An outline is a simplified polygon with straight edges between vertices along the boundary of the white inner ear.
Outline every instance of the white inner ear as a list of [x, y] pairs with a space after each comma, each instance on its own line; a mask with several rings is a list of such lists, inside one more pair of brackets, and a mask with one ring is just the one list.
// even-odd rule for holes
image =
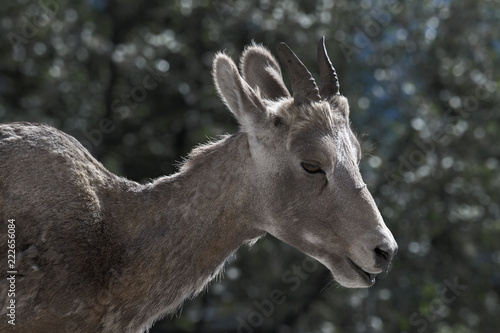
[[241, 102], [238, 93], [239, 87], [241, 83], [239, 79], [239, 74], [233, 61], [225, 55], [221, 54], [216, 57], [214, 64], [214, 75], [216, 87], [219, 94], [232, 113], [238, 118], [240, 114], [238, 114]]
[[244, 80], [254, 89], [260, 88], [262, 91], [262, 98], [274, 100], [284, 97], [291, 97], [283, 81], [280, 67], [277, 61], [267, 49], [263, 46], [255, 44], [245, 49], [242, 55], [240, 66]]
[[259, 122], [265, 118], [266, 109], [258, 95], [255, 92], [243, 79], [240, 75], [235, 63], [226, 54], [218, 54], [214, 61], [214, 78], [216, 87], [219, 94], [232, 113], [233, 113], [245, 132], [251, 131], [254, 124]]

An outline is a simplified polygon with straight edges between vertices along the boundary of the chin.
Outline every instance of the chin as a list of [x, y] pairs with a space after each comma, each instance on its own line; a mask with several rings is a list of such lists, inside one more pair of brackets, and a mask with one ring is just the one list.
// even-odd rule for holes
[[372, 280], [374, 281], [367, 281], [363, 279], [359, 278], [355, 279], [349, 279], [342, 276], [336, 275], [334, 273], [334, 279], [342, 286], [348, 288], [368, 288], [375, 284], [375, 279]]

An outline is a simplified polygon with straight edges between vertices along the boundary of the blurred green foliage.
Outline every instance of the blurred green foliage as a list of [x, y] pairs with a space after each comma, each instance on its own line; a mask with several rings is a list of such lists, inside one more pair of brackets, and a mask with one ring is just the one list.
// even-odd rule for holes
[[[464, 0], [356, 1], [185, 0], [175, 1], [88, 0], [71, 2], [66, 0], [20, 0], [3, 3], [0, 12], [0, 121], [46, 122], [76, 137], [113, 172], [141, 182], [175, 171], [175, 166], [196, 144], [221, 134], [238, 130], [235, 122], [214, 93], [210, 67], [214, 53], [223, 49], [235, 58], [252, 39], [273, 49], [277, 43], [284, 40], [316, 75], [315, 47], [320, 36], [326, 35], [330, 56], [339, 74], [342, 93], [350, 100], [352, 127], [361, 134], [365, 153], [361, 171], [400, 247], [389, 274], [381, 276], [374, 287], [364, 291], [339, 288], [322, 265], [312, 266], [300, 252], [268, 236], [250, 249], [241, 249], [229, 261], [224, 278], [212, 283], [204, 294], [184, 304], [183, 311], [156, 324], [151, 332], [362, 332], [496, 332], [500, 324], [500, 190], [499, 160], [500, 148], [499, 72], [500, 68], [500, 2]], [[280, 291], [279, 303], [269, 303], [275, 290]]]

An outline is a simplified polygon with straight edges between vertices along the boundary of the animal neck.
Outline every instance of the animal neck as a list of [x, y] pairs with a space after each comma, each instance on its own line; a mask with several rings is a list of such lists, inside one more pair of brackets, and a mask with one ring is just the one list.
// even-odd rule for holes
[[217, 142], [195, 149], [188, 160], [177, 174], [159, 179], [137, 191], [132, 191], [127, 194], [135, 199], [126, 201], [135, 203], [130, 208], [135, 210], [135, 221], [126, 222], [125, 228], [128, 240], [130, 261], [124, 265], [132, 278], [131, 283], [141, 274], [147, 274], [154, 280], [144, 284], [143, 289], [138, 291], [142, 298], [147, 295], [154, 297], [154, 303], [161, 303], [169, 308], [158, 311], [173, 311], [186, 298], [200, 291], [219, 270], [228, 256], [244, 243], [261, 236], [265, 233], [255, 226], [262, 218], [252, 188], [248, 164], [251, 160], [247, 140], [244, 133], [227, 137]]

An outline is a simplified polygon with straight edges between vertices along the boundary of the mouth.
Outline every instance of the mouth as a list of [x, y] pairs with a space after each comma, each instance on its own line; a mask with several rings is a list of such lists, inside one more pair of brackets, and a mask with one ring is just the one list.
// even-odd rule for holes
[[348, 258], [346, 258], [346, 259], [353, 269], [362, 277], [365, 282], [367, 282], [368, 286], [372, 286], [375, 282], [375, 277], [376, 279], [377, 274], [368, 273], [362, 269], [350, 259]]

